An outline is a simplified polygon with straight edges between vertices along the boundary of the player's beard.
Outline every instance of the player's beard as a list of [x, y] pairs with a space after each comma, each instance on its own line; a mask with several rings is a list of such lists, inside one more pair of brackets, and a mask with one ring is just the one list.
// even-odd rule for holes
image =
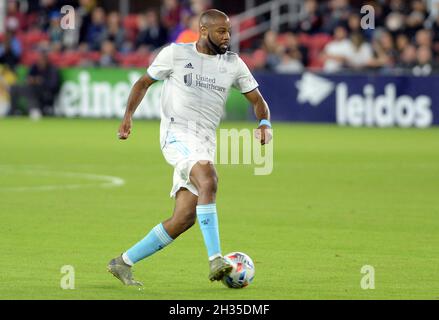
[[228, 49], [228, 48], [223, 49], [219, 46], [214, 43], [211, 39], [209, 33], [207, 38], [209, 46], [211, 50], [212, 50], [217, 54], [221, 54], [221, 55], [226, 53]]

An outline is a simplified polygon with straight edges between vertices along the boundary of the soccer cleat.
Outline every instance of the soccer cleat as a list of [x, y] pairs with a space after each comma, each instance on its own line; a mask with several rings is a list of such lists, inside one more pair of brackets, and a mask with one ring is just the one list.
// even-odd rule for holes
[[109, 263], [107, 267], [108, 272], [109, 272], [118, 279], [125, 285], [132, 286], [144, 286], [141, 282], [134, 280], [132, 274], [131, 270], [131, 266], [127, 265], [123, 260], [121, 256], [118, 257], [113, 259], [109, 262]]
[[209, 280], [212, 281], [217, 281], [222, 280], [223, 277], [231, 272], [233, 268], [233, 266], [229, 263], [222, 257], [218, 257], [209, 262], [209, 268], [210, 266]]

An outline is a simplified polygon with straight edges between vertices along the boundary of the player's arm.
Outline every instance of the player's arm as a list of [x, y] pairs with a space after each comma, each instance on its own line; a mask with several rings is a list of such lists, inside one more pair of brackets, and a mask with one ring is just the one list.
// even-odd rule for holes
[[244, 94], [247, 99], [253, 106], [255, 114], [259, 124], [258, 129], [256, 132], [258, 140], [259, 138], [262, 145], [269, 143], [272, 137], [271, 131], [270, 116], [270, 111], [268, 106], [266, 102], [259, 91], [256, 87], [256, 89]]
[[148, 74], [146, 74], [136, 81], [131, 90], [129, 95], [124, 117], [121, 124], [119, 128], [118, 137], [123, 140], [127, 139], [131, 132], [132, 122], [132, 117], [135, 111], [140, 103], [144, 97], [148, 89], [156, 80], [152, 79]]

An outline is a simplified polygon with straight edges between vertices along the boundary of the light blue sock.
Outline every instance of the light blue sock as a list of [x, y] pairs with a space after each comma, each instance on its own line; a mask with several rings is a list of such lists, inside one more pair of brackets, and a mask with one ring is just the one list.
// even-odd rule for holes
[[174, 240], [168, 235], [161, 222], [151, 230], [147, 235], [147, 236], [140, 241], [124, 253], [123, 256], [125, 262], [131, 265], [151, 255], [160, 250], [171, 243]]
[[209, 259], [212, 259], [217, 256], [221, 254], [219, 234], [218, 221], [217, 212], [215, 203], [204, 205], [197, 205], [196, 210], [199, 225], [203, 235], [204, 240], [208, 253]]

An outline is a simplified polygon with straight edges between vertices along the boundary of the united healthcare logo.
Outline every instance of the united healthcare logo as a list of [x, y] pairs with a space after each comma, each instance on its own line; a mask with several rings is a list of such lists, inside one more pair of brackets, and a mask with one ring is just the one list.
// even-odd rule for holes
[[184, 75], [184, 82], [186, 85], [187, 86], [191, 86], [192, 84], [192, 73]]
[[298, 90], [297, 101], [301, 104], [307, 103], [314, 107], [317, 107], [324, 103], [331, 106], [335, 103], [326, 101], [332, 94], [335, 89], [335, 98], [336, 120], [338, 124], [356, 126], [370, 126], [387, 127], [391, 126], [410, 127], [428, 127], [432, 125], [433, 121], [433, 113], [431, 109], [432, 103], [431, 97], [424, 95], [413, 97], [406, 95], [397, 95], [397, 87], [392, 81], [384, 86], [384, 94], [376, 95], [376, 92], [382, 88], [377, 88], [372, 84], [368, 83], [364, 85], [362, 94], [354, 94], [350, 93], [348, 84], [344, 82], [334, 83], [335, 82], [308, 72], [303, 74], [302, 79], [296, 82], [296, 86]]

